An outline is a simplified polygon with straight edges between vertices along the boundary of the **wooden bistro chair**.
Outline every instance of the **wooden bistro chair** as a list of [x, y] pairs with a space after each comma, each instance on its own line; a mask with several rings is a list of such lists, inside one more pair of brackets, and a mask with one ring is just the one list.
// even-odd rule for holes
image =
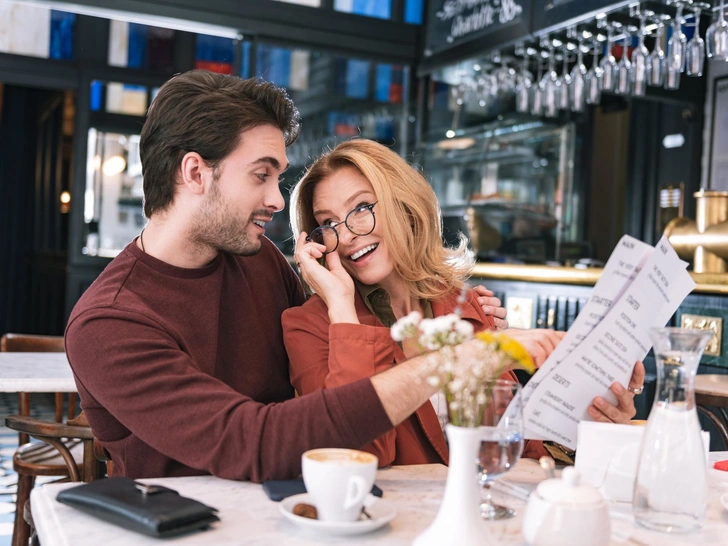
[[[16, 514], [12, 542], [13, 546], [27, 546], [30, 530], [24, 519], [24, 507], [37, 476], [55, 476], [74, 479], [65, 460], [73, 452], [77, 458], [81, 458], [82, 442], [86, 435], [91, 435], [90, 430], [86, 426], [82, 436], [61, 435], [43, 443], [28, 443], [31, 434], [40, 439], [45, 434], [50, 434], [49, 429], [25, 426], [30, 422], [30, 393], [19, 393], [19, 415], [7, 419], [8, 427], [19, 432], [19, 447], [13, 458], [13, 466], [18, 475], [18, 482], [16, 504]], [[41, 336], [9, 333], [0, 337], [0, 352], [65, 352], [63, 336]], [[59, 423], [63, 417], [63, 393], [55, 393], [55, 419]], [[69, 420], [75, 416], [76, 394], [72, 393], [69, 397]], [[58, 423], [45, 423], [49, 425], [65, 426]], [[60, 438], [70, 438], [64, 444]], [[66, 451], [61, 451], [58, 446], [63, 446]], [[71, 432], [71, 429], [61, 429], [65, 432]], [[33, 422], [42, 423], [42, 421], [32, 420]], [[29, 421], [22, 421], [23, 417]]]
[[[28, 501], [36, 476], [61, 476], [73, 482], [90, 482], [103, 475], [104, 470], [96, 456], [97, 446], [90, 427], [86, 424], [76, 425], [43, 421], [27, 416], [13, 415], [6, 418], [5, 425], [12, 430], [24, 433], [36, 439], [41, 440], [42, 444], [26, 444], [17, 451], [13, 460], [15, 469], [18, 474], [18, 484], [15, 523], [12, 542], [12, 546], [26, 546], [31, 535], [32, 517]], [[77, 421], [84, 423], [83, 413]]]

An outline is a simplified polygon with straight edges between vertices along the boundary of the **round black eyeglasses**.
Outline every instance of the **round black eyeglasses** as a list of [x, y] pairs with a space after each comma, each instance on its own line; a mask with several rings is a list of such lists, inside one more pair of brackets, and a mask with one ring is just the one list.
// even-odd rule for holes
[[373, 208], [377, 202], [371, 204], [359, 206], [348, 213], [343, 222], [334, 222], [315, 228], [306, 239], [308, 242], [312, 242], [326, 246], [325, 254], [333, 252], [337, 249], [339, 242], [339, 237], [337, 227], [342, 224], [353, 234], [359, 236], [369, 235], [374, 229], [376, 224], [376, 220]]

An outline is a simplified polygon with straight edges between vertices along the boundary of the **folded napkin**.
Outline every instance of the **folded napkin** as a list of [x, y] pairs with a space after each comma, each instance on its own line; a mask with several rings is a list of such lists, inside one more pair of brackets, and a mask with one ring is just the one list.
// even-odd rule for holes
[[[646, 427], [585, 421], [581, 421], [578, 427], [577, 454], [575, 466], [580, 473], [582, 482], [597, 488], [607, 500], [631, 502], [637, 471], [641, 442]], [[702, 434], [707, 462], [710, 436], [708, 432], [703, 430]]]

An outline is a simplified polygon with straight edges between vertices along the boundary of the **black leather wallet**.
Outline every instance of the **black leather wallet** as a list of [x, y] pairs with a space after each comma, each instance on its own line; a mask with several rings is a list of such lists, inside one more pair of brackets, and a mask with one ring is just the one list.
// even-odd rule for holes
[[155, 537], [167, 537], [205, 528], [220, 519], [216, 514], [217, 510], [192, 499], [181, 496], [174, 490], [161, 486], [140, 484], [131, 479], [119, 477], [99, 480], [63, 490], [56, 497], [58, 501], [106, 521], [143, 534]]

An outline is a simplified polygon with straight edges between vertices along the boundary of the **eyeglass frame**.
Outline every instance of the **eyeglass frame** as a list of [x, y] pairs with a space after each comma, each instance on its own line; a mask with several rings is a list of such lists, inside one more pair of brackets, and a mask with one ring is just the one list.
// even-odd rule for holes
[[[333, 222], [330, 224], [316, 227], [306, 238], [306, 242], [313, 242], [312, 237], [317, 231], [323, 234], [325, 229], [332, 229], [336, 238], [336, 244], [332, 250], [324, 250], [323, 255], [335, 252], [339, 244], [339, 235], [337, 227], [342, 224], [353, 234], [357, 236], [365, 236], [371, 234], [374, 230], [376, 226], [376, 216], [372, 208], [379, 202], [375, 201], [374, 203], [358, 206], [347, 213], [347, 214], [344, 220], [339, 222]], [[366, 233], [355, 233], [348, 224], [348, 218], [354, 213], [363, 209], [367, 209], [372, 215], [373, 222], [371, 230]]]

